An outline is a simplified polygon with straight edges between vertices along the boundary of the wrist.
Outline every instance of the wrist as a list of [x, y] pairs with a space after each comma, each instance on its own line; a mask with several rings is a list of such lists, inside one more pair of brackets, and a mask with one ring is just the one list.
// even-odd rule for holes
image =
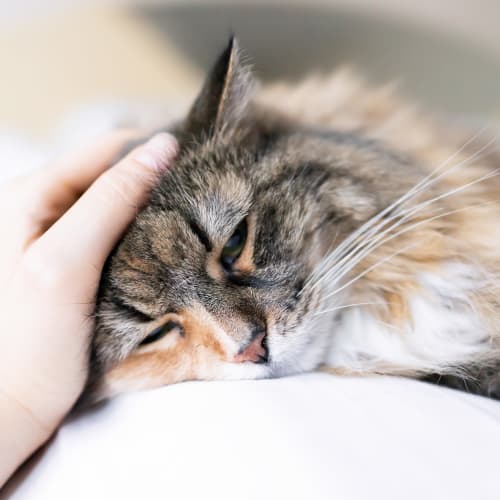
[[54, 430], [46, 426], [36, 418], [28, 408], [5, 392], [0, 391], [0, 427], [2, 431], [0, 434], [0, 488], [22, 463], [28, 458], [41, 446], [48, 440]]

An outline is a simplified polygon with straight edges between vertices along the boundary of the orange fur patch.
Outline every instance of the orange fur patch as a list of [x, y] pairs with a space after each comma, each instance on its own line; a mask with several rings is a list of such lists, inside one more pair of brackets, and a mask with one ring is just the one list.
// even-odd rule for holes
[[[154, 387], [199, 378], [198, 370], [210, 371], [210, 366], [233, 358], [236, 348], [230, 343], [229, 338], [210, 314], [202, 307], [198, 305], [175, 314], [169, 314], [157, 322], [159, 326], [169, 320], [177, 322], [183, 327], [184, 332], [182, 336], [177, 334], [177, 338], [172, 342], [167, 335], [164, 342], [161, 340], [143, 348], [139, 348], [124, 360], [112, 368], [105, 377], [105, 384], [119, 392], [129, 388], [129, 383], [138, 388], [145, 387]], [[208, 378], [206, 374], [203, 378]]]

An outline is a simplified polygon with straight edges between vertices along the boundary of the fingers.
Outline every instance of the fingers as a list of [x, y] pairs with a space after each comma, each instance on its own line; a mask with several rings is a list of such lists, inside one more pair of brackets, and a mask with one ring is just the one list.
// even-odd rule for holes
[[71, 207], [80, 196], [92, 183], [95, 179], [115, 162], [128, 143], [139, 136], [139, 132], [135, 130], [121, 130], [110, 133], [93, 144], [55, 161], [50, 167], [45, 167], [19, 181], [22, 187], [23, 180], [26, 189], [22, 189], [19, 194], [14, 188], [6, 189], [11, 200], [10, 204], [15, 208], [18, 220], [23, 222], [22, 227], [19, 233], [21, 245], [25, 248], [42, 234]]
[[100, 273], [105, 260], [124, 231], [132, 221], [146, 201], [150, 191], [161, 172], [169, 167], [177, 152], [177, 141], [169, 134], [163, 133], [155, 136], [145, 144], [138, 147], [114, 166], [103, 173], [99, 177], [71, 208], [41, 237], [30, 247], [30, 252], [37, 252], [43, 255], [50, 255], [51, 260], [55, 258], [66, 266], [77, 267], [84, 263], [87, 270], [90, 266]]

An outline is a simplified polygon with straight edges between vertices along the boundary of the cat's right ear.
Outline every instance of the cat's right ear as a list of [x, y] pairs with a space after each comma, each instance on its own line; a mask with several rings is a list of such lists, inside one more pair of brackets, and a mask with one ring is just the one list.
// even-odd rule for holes
[[223, 130], [230, 130], [235, 128], [245, 113], [252, 97], [255, 81], [249, 67], [242, 62], [241, 52], [236, 37], [231, 37], [228, 44], [215, 63], [208, 75], [200, 92], [189, 113], [184, 126], [184, 134], [197, 138], [208, 137]]

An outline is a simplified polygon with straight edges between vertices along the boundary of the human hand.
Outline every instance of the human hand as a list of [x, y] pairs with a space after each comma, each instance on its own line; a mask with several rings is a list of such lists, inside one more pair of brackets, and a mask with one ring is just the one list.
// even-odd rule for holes
[[0, 188], [0, 315], [2, 319], [0, 359], [0, 486], [27, 457], [50, 437], [80, 395], [87, 377], [88, 349], [94, 327], [93, 316], [96, 295], [103, 266], [108, 255], [147, 198], [149, 192], [159, 174], [169, 166], [177, 151], [177, 143], [171, 135], [162, 133], [135, 149], [113, 167], [108, 168], [133, 134], [129, 132], [117, 132], [86, 149], [37, 172], [9, 182]]

